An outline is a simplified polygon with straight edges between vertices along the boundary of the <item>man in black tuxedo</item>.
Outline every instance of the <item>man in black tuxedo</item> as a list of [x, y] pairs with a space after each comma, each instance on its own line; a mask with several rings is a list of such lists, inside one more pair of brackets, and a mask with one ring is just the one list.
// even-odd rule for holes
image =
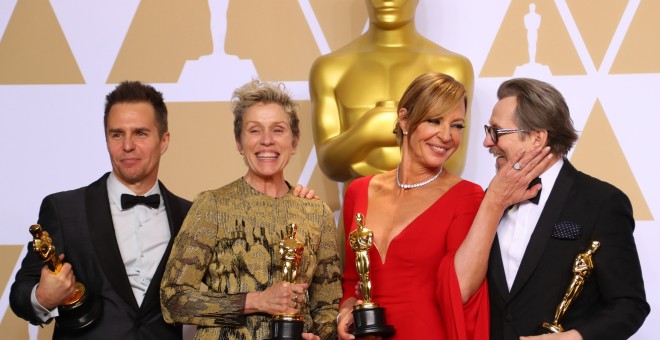
[[[553, 86], [537, 80], [520, 78], [504, 82], [498, 90], [498, 101], [487, 126], [484, 144], [495, 157], [497, 165], [501, 167], [521, 149], [528, 150], [548, 145], [555, 160], [540, 176], [542, 188], [537, 203], [526, 201], [512, 206], [501, 218], [489, 259], [488, 278], [491, 309], [491, 340], [517, 339], [540, 334], [542, 322], [552, 323], [556, 308], [564, 296], [573, 277], [573, 264], [577, 255], [586, 251], [593, 241], [600, 241], [600, 248], [593, 255], [594, 268], [582, 287], [582, 291], [571, 303], [567, 311], [559, 321], [565, 332], [546, 335], [547, 339], [627, 339], [640, 328], [650, 310], [646, 299], [640, 264], [633, 235], [634, 222], [631, 203], [626, 195], [614, 186], [576, 170], [565, 157], [578, 139], [564, 98]], [[513, 168], [517, 170], [524, 168], [526, 164], [515, 163]]]
[[[58, 315], [58, 306], [74, 295], [74, 284], [76, 280], [83, 283], [94, 300], [102, 303], [102, 314], [97, 321], [81, 330], [71, 331], [55, 326], [54, 339], [182, 339], [182, 326], [167, 325], [163, 320], [159, 299], [160, 282], [173, 240], [179, 229], [191, 203], [171, 193], [158, 179], [159, 162], [168, 147], [170, 137], [167, 121], [167, 109], [161, 93], [150, 86], [137, 82], [122, 82], [107, 96], [104, 117], [105, 135], [113, 170], [86, 187], [49, 195], [42, 202], [38, 222], [50, 235], [60, 257], [66, 256], [61, 271], [56, 275], [49, 272], [31, 246], [11, 287], [10, 304], [15, 314], [35, 325], [48, 323]], [[133, 195], [150, 197], [152, 201], [130, 206], [130, 202]]]

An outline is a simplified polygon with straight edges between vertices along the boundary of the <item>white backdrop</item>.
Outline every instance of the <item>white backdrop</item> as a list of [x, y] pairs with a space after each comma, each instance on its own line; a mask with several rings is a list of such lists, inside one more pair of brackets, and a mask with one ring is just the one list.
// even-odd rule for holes
[[[133, 57], [127, 52], [131, 25], [151, 8], [175, 6], [176, 1], [98, 0], [0, 0], [0, 153], [0, 226], [1, 230], [0, 249], [4, 257], [0, 262], [0, 330], [7, 329], [11, 315], [8, 305], [9, 288], [30, 237], [27, 227], [36, 222], [40, 201], [48, 193], [85, 186], [110, 169], [103, 136], [102, 115], [104, 97], [115, 85], [114, 77], [131, 76], [149, 82], [163, 92], [170, 106], [182, 104], [227, 103], [233, 89], [256, 75], [283, 81], [298, 100], [309, 101], [307, 81], [293, 71], [281, 78], [259, 58], [277, 59], [272, 50], [236, 57], [229, 47], [228, 23], [235, 19], [247, 22], [257, 36], [283, 22], [285, 17], [264, 24], [259, 17], [232, 12], [230, 0], [211, 0], [200, 30], [183, 33], [185, 39], [167, 43], [170, 53], [181, 55], [181, 49], [194, 49], [180, 42], [206, 39], [207, 43], [196, 46], [182, 69], [174, 69], [175, 77], [158, 79], [117, 69], [122, 56], [134, 61], [145, 57], [143, 69], [168, 53], [136, 49]], [[660, 158], [656, 149], [660, 117], [660, 47], [655, 36], [660, 29], [660, 1], [649, 0], [536, 0], [536, 12], [541, 15], [536, 62], [548, 67], [552, 74], [524, 73], [519, 75], [541, 78], [555, 85], [567, 98], [576, 128], [583, 134], [570, 158], [579, 169], [613, 183], [628, 193], [635, 206], [636, 236], [651, 312], [643, 327], [632, 339], [657, 339], [660, 321], [656, 308], [660, 308], [658, 245], [660, 238], [660, 182], [652, 176], [660, 172]], [[462, 176], [486, 187], [493, 174], [493, 159], [482, 146], [482, 126], [488, 119], [499, 83], [513, 76], [515, 68], [529, 62], [523, 17], [531, 1], [479, 0], [420, 0], [416, 16], [418, 30], [431, 40], [470, 59], [475, 71], [475, 97], [471, 104], [471, 120], [466, 163]], [[296, 48], [295, 44], [301, 41], [319, 55], [335, 50], [331, 37], [333, 18], [349, 17], [363, 28], [362, 0], [337, 0], [337, 12], [320, 14], [321, 1], [307, 0], [277, 1], [280, 7], [294, 6], [305, 27], [294, 36], [282, 36], [277, 44], [282, 50]], [[50, 27], [43, 36], [9, 27], [33, 27], [33, 20], [50, 17], [66, 43], [57, 45]], [[307, 183], [315, 168], [315, 151], [310, 148], [301, 168], [289, 181]], [[196, 177], [195, 168], [168, 172], [166, 182]], [[206, 1], [185, 1], [192, 10], [206, 7]], [[239, 46], [249, 46], [253, 41], [240, 34]], [[309, 63], [294, 63], [303, 73], [307, 74]], [[67, 71], [63, 65], [76, 65], [79, 73]], [[37, 339], [37, 328], [30, 328], [29, 337]], [[198, 189], [182, 194], [191, 200]], [[41, 72], [64, 73], [40, 78]], [[274, 61], [286, 68], [287, 58]], [[39, 69], [45, 60], [57, 62]], [[194, 150], [211, 155], [215, 150]], [[259, 0], [233, 0], [256, 4]], [[173, 144], [178, 143], [173, 124]], [[242, 164], [231, 174], [243, 172]], [[230, 133], [229, 125], [221, 133]]]

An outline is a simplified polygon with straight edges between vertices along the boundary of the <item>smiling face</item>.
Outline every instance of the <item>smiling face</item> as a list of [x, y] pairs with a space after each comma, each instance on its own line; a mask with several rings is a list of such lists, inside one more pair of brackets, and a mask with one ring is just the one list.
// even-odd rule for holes
[[[498, 168], [506, 163], [510, 157], [514, 156], [521, 149], [528, 151], [539, 145], [538, 132], [534, 131], [529, 134], [519, 133], [502, 134], [498, 136], [498, 142], [496, 145], [489, 135], [485, 136], [483, 144], [496, 159], [496, 165]], [[515, 112], [517, 105], [516, 97], [511, 96], [500, 99], [495, 105], [488, 124], [495, 129], [519, 129], [515, 121]]]
[[157, 179], [160, 157], [166, 151], [169, 144], [170, 133], [166, 132], [160, 137], [155, 117], [155, 112], [151, 104], [147, 102], [116, 103], [111, 107], [107, 117], [106, 136], [107, 147], [110, 155], [113, 172], [120, 182], [140, 196], [153, 187]]
[[[427, 118], [418, 125], [405, 141], [403, 147], [408, 155], [413, 164], [418, 164], [432, 172], [436, 172], [439, 167], [449, 160], [452, 154], [457, 150], [461, 143], [465, 121], [466, 109], [464, 103], [460, 102], [452, 111], [440, 116], [433, 113], [438, 110], [432, 110], [426, 114]], [[407, 130], [407, 122], [405, 118], [401, 118], [400, 112], [400, 120], [403, 130]], [[403, 113], [405, 116], [405, 109]]]
[[244, 112], [240, 140], [236, 142], [238, 150], [243, 155], [249, 171], [245, 177], [247, 181], [265, 181], [284, 180], [284, 169], [297, 148], [298, 142], [291, 129], [290, 122], [290, 117], [280, 105], [273, 103], [258, 103], [251, 106]]

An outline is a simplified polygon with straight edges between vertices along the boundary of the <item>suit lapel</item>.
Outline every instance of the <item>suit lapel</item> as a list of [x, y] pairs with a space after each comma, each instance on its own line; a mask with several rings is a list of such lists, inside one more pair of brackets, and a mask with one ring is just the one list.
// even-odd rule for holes
[[116, 239], [115, 230], [113, 225], [107, 189], [107, 180], [109, 172], [88, 187], [85, 193], [86, 212], [92, 243], [104, 273], [114, 289], [128, 304], [136, 309], [138, 308], [137, 303], [130, 284]]
[[511, 297], [518, 293], [535, 270], [549, 240], [550, 240], [553, 228], [561, 213], [566, 202], [574, 182], [577, 171], [565, 158], [564, 163], [560, 171], [551, 193], [540, 216], [526, 249], [519, 269], [511, 289]]
[[184, 218], [185, 218], [185, 213], [182, 208], [178, 198], [168, 191], [164, 185], [159, 181], [160, 190], [165, 206], [169, 224], [171, 236], [164, 254], [159, 264], [147, 290], [140, 308], [147, 310], [152, 307], [160, 305], [160, 285], [164, 272], [167, 261], [169, 257], [175, 236], [177, 235]]
[[489, 258], [489, 264], [488, 269], [490, 273], [490, 280], [491, 284], [495, 286], [497, 290], [502, 296], [506, 300], [506, 298], [509, 294], [508, 286], [506, 281], [506, 277], [504, 273], [501, 252], [499, 245], [499, 239], [496, 233]]

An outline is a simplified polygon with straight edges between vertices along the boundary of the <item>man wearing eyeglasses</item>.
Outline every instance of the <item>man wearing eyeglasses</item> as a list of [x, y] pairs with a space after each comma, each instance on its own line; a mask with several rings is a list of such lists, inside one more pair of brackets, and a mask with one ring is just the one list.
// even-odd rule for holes
[[[552, 323], [557, 306], [561, 302], [573, 277], [572, 266], [576, 256], [588, 249], [592, 241], [599, 241], [602, 247], [593, 255], [594, 269], [590, 277], [585, 280], [580, 295], [575, 298], [559, 322], [565, 332], [547, 335], [542, 339], [627, 339], [640, 328], [650, 310], [646, 299], [640, 264], [633, 235], [634, 222], [631, 203], [626, 195], [614, 186], [576, 170], [565, 157], [578, 139], [564, 98], [552, 85], [533, 79], [518, 78], [504, 82], [498, 89], [498, 99], [485, 130], [486, 134], [483, 144], [496, 159], [497, 168], [501, 167], [521, 149], [530, 150], [549, 145], [555, 160], [539, 177], [543, 188], [535, 199], [516, 204], [506, 211], [500, 221], [489, 259], [488, 279], [491, 308], [491, 339], [531, 339], [536, 335], [544, 333], [543, 322]], [[513, 169], [522, 170], [527, 164], [515, 163]]]

